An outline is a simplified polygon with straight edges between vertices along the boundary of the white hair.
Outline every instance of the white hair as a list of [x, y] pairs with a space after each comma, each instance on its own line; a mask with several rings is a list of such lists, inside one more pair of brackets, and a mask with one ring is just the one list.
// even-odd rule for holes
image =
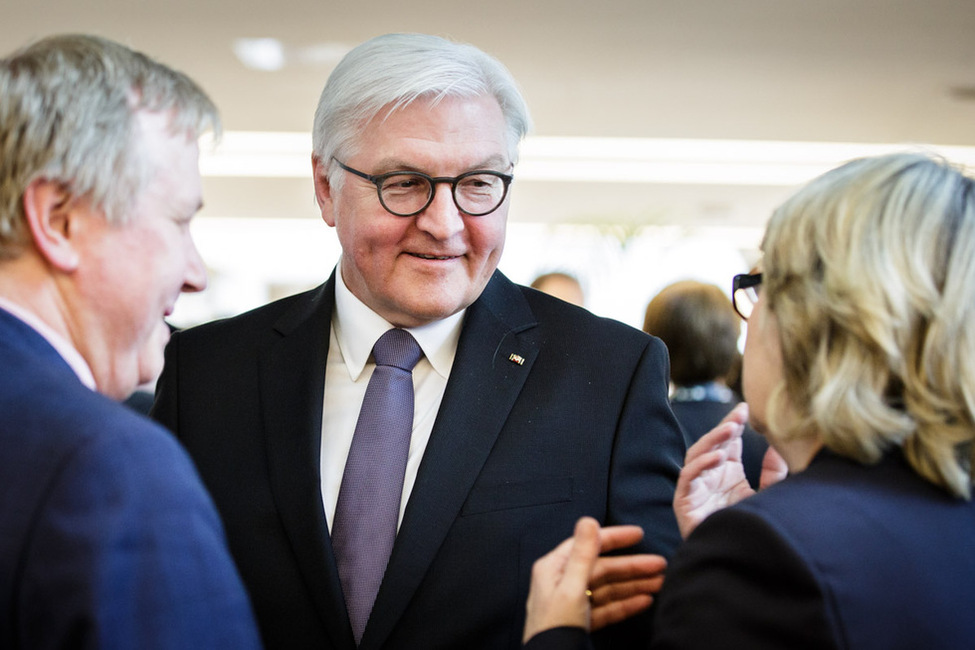
[[527, 106], [511, 74], [499, 61], [475, 47], [424, 34], [386, 34], [365, 42], [348, 53], [331, 74], [321, 94], [314, 122], [314, 154], [323, 165], [328, 165], [333, 157], [347, 158], [356, 152], [356, 137], [361, 127], [374, 118], [387, 106], [389, 114], [421, 98], [437, 103], [447, 97], [470, 98], [493, 95], [501, 108], [507, 128], [508, 153], [511, 163], [517, 162], [518, 144], [532, 126]]

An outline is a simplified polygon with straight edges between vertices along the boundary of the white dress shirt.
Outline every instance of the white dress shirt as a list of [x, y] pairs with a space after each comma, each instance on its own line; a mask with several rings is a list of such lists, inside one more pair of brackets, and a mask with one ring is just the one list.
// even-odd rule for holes
[[0, 307], [22, 321], [33, 329], [51, 345], [72, 369], [86, 387], [92, 390], [96, 390], [96, 383], [91, 370], [84, 358], [68, 340], [59, 334], [33, 313], [10, 300], [0, 297]]
[[[345, 466], [362, 402], [375, 365], [371, 356], [372, 348], [379, 337], [393, 326], [369, 308], [350, 292], [338, 271], [335, 284], [335, 306], [331, 323], [329, 348], [326, 362], [320, 461], [322, 498], [328, 525], [332, 525]], [[457, 348], [464, 312], [462, 311], [445, 319], [416, 328], [408, 328], [420, 346], [424, 355], [413, 370], [414, 396], [414, 420], [399, 515], [400, 524], [442, 400]]]

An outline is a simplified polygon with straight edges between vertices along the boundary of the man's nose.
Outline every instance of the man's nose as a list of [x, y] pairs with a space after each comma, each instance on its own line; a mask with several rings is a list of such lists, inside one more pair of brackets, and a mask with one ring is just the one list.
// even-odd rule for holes
[[186, 266], [182, 291], [185, 292], [199, 292], [204, 290], [207, 285], [207, 272], [205, 263], [202, 258], [194, 241], [191, 238], [188, 243], [188, 248]]
[[439, 240], [446, 240], [464, 229], [463, 213], [459, 209], [454, 201], [451, 183], [435, 183], [434, 188], [434, 196], [429, 206], [416, 216], [416, 225], [422, 230], [429, 233]]

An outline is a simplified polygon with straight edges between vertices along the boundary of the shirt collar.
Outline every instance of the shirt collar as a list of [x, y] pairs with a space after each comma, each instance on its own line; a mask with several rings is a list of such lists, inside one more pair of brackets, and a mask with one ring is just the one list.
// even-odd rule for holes
[[91, 390], [96, 390], [96, 383], [89, 365], [73, 345], [35, 314], [27, 309], [11, 301], [0, 296], [0, 307], [22, 321], [33, 329], [49, 343], [58, 353], [75, 373], [83, 384]]
[[[355, 296], [346, 286], [339, 267], [335, 284], [335, 309], [333, 313], [332, 325], [338, 344], [351, 379], [355, 381], [359, 378], [371, 354], [373, 346], [380, 336], [394, 326], [376, 313]], [[465, 309], [446, 318], [416, 328], [406, 328], [415, 338], [435, 372], [445, 378], [449, 376], [460, 335]]]

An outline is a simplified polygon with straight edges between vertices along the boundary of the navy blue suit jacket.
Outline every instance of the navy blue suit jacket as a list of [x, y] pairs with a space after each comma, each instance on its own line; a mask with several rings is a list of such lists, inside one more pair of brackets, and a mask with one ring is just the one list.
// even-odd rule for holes
[[653, 648], [811, 648], [890, 649], [905, 648], [967, 648], [975, 645], [975, 618], [972, 614], [972, 593], [975, 582], [975, 504], [954, 497], [918, 477], [896, 451], [874, 466], [864, 466], [823, 450], [805, 470], [737, 505], [713, 514], [692, 533], [672, 562], [658, 606]]
[[219, 518], [190, 461], [173, 437], [158, 425], [84, 386], [68, 365], [38, 333], [5, 311], [0, 310], [0, 648], [256, 648], [260, 643], [243, 586], [228, 553]]
[[[972, 614], [972, 590], [975, 583], [975, 503], [956, 499], [918, 477], [896, 451], [876, 465], [866, 467], [828, 452], [820, 452], [807, 470], [703, 521], [680, 548], [671, 565], [657, 607], [652, 649], [711, 650], [715, 648], [892, 650], [971, 648], [975, 643], [975, 618]], [[587, 636], [578, 629], [558, 628], [534, 636], [525, 650], [580, 650], [589, 647]]]
[[[636, 523], [647, 530], [642, 549], [669, 555], [680, 539], [670, 504], [685, 446], [667, 401], [668, 359], [663, 343], [636, 330], [509, 281], [497, 272], [479, 299], [467, 311], [451, 375], [361, 648], [519, 648], [532, 562], [571, 534], [577, 517], [588, 514], [605, 523]], [[354, 644], [330, 542], [321, 498], [319, 466], [325, 363], [334, 298], [335, 275], [323, 286], [243, 315], [176, 334], [169, 345], [154, 412], [187, 445], [224, 519], [232, 551], [250, 592], [266, 646], [272, 648], [354, 649]], [[642, 634], [621, 627], [611, 633], [633, 640]], [[513, 353], [524, 359], [523, 365], [508, 359]]]

